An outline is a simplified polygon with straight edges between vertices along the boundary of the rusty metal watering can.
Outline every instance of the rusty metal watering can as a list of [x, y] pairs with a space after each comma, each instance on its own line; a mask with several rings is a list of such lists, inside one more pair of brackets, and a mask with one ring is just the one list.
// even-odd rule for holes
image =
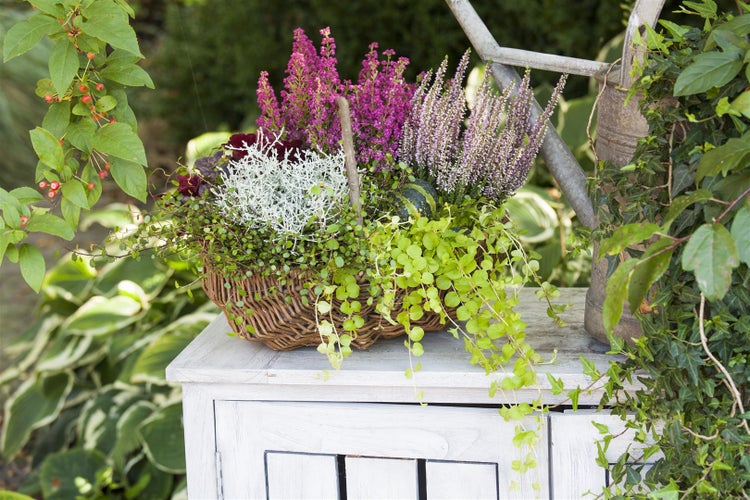
[[[627, 91], [632, 83], [631, 68], [643, 58], [643, 49], [634, 43], [639, 32], [646, 25], [654, 27], [664, 4], [664, 0], [638, 0], [631, 13], [625, 35], [622, 59], [617, 67], [601, 62], [509, 48], [500, 47], [468, 0], [445, 0], [481, 59], [486, 63], [496, 83], [502, 88], [517, 84], [521, 79], [511, 65], [594, 77], [600, 82], [601, 92], [599, 99], [595, 150], [599, 161], [607, 161], [616, 166], [624, 166], [632, 160], [638, 138], [648, 134], [648, 125], [638, 109], [638, 101], [635, 97], [626, 102]], [[586, 187], [586, 176], [576, 159], [554, 129], [549, 126], [540, 154], [583, 225], [592, 229], [597, 226], [597, 217]], [[604, 343], [608, 342], [602, 321], [602, 307], [605, 296], [606, 279], [612, 270], [606, 259], [598, 259], [597, 250], [598, 246], [595, 242], [591, 281], [587, 295], [585, 317], [585, 328], [591, 336]], [[640, 335], [640, 325], [637, 319], [627, 313], [627, 306], [614, 334], [628, 339]], [[539, 119], [541, 108], [535, 101], [532, 106], [533, 120]]]

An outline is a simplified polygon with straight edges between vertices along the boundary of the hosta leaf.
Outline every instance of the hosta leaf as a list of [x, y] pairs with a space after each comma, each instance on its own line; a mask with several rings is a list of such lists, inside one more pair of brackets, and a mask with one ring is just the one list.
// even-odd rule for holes
[[750, 266], [750, 208], [744, 206], [736, 214], [732, 223], [731, 234], [735, 241], [738, 251], [738, 255], [741, 261]]
[[49, 68], [51, 80], [58, 95], [62, 96], [66, 93], [77, 73], [80, 65], [77, 49], [71, 41], [60, 41], [54, 45], [51, 51], [49, 61]]
[[72, 373], [62, 372], [51, 375], [41, 374], [34, 378], [27, 379], [5, 403], [5, 418], [3, 423], [2, 452], [5, 457], [12, 457], [24, 446], [33, 430], [48, 424], [57, 417], [72, 387], [73, 377]]
[[182, 413], [182, 404], [175, 404], [162, 409], [144, 421], [139, 431], [148, 458], [157, 468], [165, 472], [180, 474], [185, 472], [185, 454], [183, 438]]
[[120, 390], [110, 386], [101, 390], [96, 397], [87, 401], [82, 410], [78, 422], [78, 434], [81, 438], [82, 448], [99, 450], [109, 454], [114, 447], [118, 438], [117, 431], [118, 424], [129, 407], [146, 397], [138, 390]]
[[44, 371], [59, 371], [63, 369], [71, 369], [76, 367], [80, 364], [79, 361], [88, 351], [92, 343], [92, 337], [61, 335], [57, 335], [54, 339], [47, 347], [38, 363], [36, 369]]
[[122, 468], [125, 462], [127, 455], [140, 447], [140, 443], [137, 432], [137, 429], [145, 419], [155, 411], [156, 407], [149, 401], [141, 400], [127, 407], [123, 412], [121, 417], [116, 424], [116, 440], [112, 449], [111, 455], [117, 468]]
[[133, 383], [146, 382], [162, 383], [165, 378], [165, 368], [207, 325], [208, 321], [199, 321], [192, 324], [184, 325], [175, 331], [161, 335], [140, 354], [134, 366], [131, 380]]
[[67, 450], [50, 455], [43, 462], [39, 479], [45, 500], [66, 500], [83, 497], [76, 484], [76, 479], [81, 478], [94, 486], [97, 482], [98, 475], [107, 467], [106, 457], [100, 452], [96, 450], [86, 450], [78, 448]]
[[94, 296], [83, 305], [72, 315], [68, 319], [61, 328], [68, 334], [90, 336], [103, 336], [117, 331], [137, 320], [141, 311], [141, 303], [127, 296], [117, 296], [110, 298]]
[[6, 62], [26, 52], [35, 46], [43, 37], [61, 29], [61, 25], [54, 18], [41, 14], [37, 14], [24, 21], [21, 21], [13, 25], [7, 32], [3, 41], [3, 60]]
[[724, 297], [730, 286], [732, 270], [739, 265], [738, 251], [735, 242], [730, 233], [724, 226], [718, 223], [701, 225], [692, 235], [685, 246], [682, 257], [682, 265], [683, 269], [694, 272], [699, 287], [708, 300], [718, 300]]
[[722, 52], [716, 51], [701, 53], [694, 58], [694, 62], [685, 68], [680, 74], [674, 84], [674, 96], [684, 96], [697, 94], [715, 87], [721, 87], [733, 79], [740, 71], [743, 65], [739, 51], [730, 50]]

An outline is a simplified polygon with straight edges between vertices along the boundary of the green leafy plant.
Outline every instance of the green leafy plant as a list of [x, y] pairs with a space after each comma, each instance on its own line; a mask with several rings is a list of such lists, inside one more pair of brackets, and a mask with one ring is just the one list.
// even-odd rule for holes
[[[610, 199], [609, 209], [603, 215], [605, 238], [600, 253], [620, 257], [620, 263], [608, 282], [604, 310], [605, 326], [611, 329], [618, 321], [626, 301], [641, 320], [644, 333], [631, 347], [612, 336], [613, 349], [626, 355], [628, 362], [610, 368], [607, 401], [615, 404], [615, 412], [628, 417], [638, 440], [647, 444], [643, 452], [623, 455], [614, 467], [615, 484], [605, 495], [636, 493], [642, 480], [657, 498], [745, 498], [750, 484], [750, 430], [748, 423], [750, 368], [748, 361], [750, 341], [750, 296], [747, 292], [750, 236], [748, 229], [750, 182], [748, 175], [748, 64], [750, 21], [747, 3], [738, 3], [738, 14], [719, 13], [713, 0], [683, 2], [682, 12], [699, 17], [701, 28], [661, 21], [662, 31], [648, 30], [644, 37], [649, 53], [633, 90], [649, 123], [649, 134], [640, 142], [632, 164], [619, 170], [604, 166], [605, 182], [616, 184], [620, 194]], [[636, 379], [644, 386], [631, 395], [620, 391], [624, 382]], [[642, 462], [653, 463], [647, 472]]]
[[81, 211], [91, 208], [101, 196], [102, 184], [110, 176], [122, 191], [143, 202], [146, 198], [146, 155], [137, 131], [136, 119], [128, 103], [126, 88], [136, 86], [154, 87], [150, 77], [137, 63], [143, 57], [129, 19], [135, 12], [122, 0], [49, 1], [33, 0], [28, 3], [38, 12], [12, 26], [5, 34], [2, 59], [6, 62], [29, 51], [45, 37], [53, 42], [49, 55], [49, 77], [37, 81], [36, 95], [50, 105], [41, 125], [30, 132], [32, 146], [39, 159], [35, 176], [39, 188], [21, 187], [8, 191], [0, 188], [0, 263], [6, 258], [19, 263], [23, 277], [34, 290], [40, 290], [45, 272], [45, 263], [38, 249], [24, 240], [32, 232], [42, 232], [70, 240], [77, 230]]
[[37, 320], [17, 342], [6, 350], [14, 359], [0, 377], [0, 390], [9, 395], [6, 402], [0, 449], [8, 461], [24, 447], [33, 455], [32, 472], [20, 491], [46, 498], [91, 498], [112, 497], [169, 498], [184, 486], [184, 458], [179, 387], [167, 383], [164, 378], [164, 367], [215, 317], [216, 309], [206, 298], [183, 262], [172, 262], [144, 257], [139, 260], [122, 259], [95, 270], [89, 259], [69, 255], [60, 260], [45, 277]]

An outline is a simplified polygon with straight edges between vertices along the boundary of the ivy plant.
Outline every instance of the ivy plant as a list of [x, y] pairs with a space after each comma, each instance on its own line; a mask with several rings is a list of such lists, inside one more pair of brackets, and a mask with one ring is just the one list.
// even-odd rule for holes
[[[747, 164], [750, 157], [750, 65], [750, 6], [738, 1], [738, 13], [719, 12], [713, 0], [683, 1], [682, 11], [699, 19], [696, 27], [661, 21], [661, 30], [647, 30], [643, 38], [649, 52], [633, 91], [641, 100], [641, 109], [649, 124], [649, 134], [641, 140], [632, 163], [620, 169], [604, 165], [603, 180], [617, 187], [620, 195], [611, 197], [603, 218], [603, 231], [607, 238], [600, 247], [602, 254], [618, 257], [620, 263], [608, 282], [604, 310], [605, 326], [610, 329], [619, 321], [625, 302], [641, 320], [644, 335], [631, 346], [612, 336], [613, 350], [627, 356], [627, 362], [610, 367], [606, 403], [614, 404], [615, 412], [627, 418], [638, 440], [646, 444], [644, 452], [624, 454], [613, 467], [614, 481], [605, 496], [643, 495], [642, 481], [653, 498], [742, 498], [750, 488], [750, 429], [748, 422], [750, 403], [750, 295], [748, 291], [750, 256], [750, 171]], [[621, 391], [625, 382], [640, 381], [642, 388], [630, 393]]]
[[125, 0], [28, 0], [29, 4], [36, 12], [9, 29], [4, 39], [3, 60], [8, 61], [27, 52], [46, 37], [53, 42], [49, 57], [49, 76], [37, 82], [36, 95], [50, 105], [41, 125], [30, 131], [32, 146], [39, 159], [35, 175], [38, 188], [22, 187], [9, 191], [0, 188], [0, 263], [6, 258], [19, 264], [24, 279], [35, 291], [39, 291], [45, 274], [45, 262], [39, 250], [24, 239], [31, 233], [40, 232], [71, 240], [78, 227], [81, 212], [90, 209], [100, 198], [104, 182], [111, 177], [121, 190], [140, 201], [146, 201], [146, 157], [143, 145], [137, 134], [137, 120], [128, 103], [127, 88], [142, 86], [153, 88], [151, 77], [137, 63], [143, 58], [130, 19], [135, 13]]

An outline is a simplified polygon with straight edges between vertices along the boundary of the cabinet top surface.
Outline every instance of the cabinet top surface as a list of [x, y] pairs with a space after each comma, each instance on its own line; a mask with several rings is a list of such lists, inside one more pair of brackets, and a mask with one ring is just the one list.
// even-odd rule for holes
[[[377, 387], [381, 389], [411, 387], [441, 387], [453, 389], [480, 389], [486, 392], [489, 382], [504, 375], [500, 374], [486, 375], [484, 370], [469, 363], [469, 355], [464, 351], [463, 343], [445, 332], [427, 333], [423, 342], [425, 354], [412, 362], [421, 362], [422, 369], [411, 380], [403, 374], [410, 365], [409, 354], [402, 341], [405, 337], [379, 342], [366, 351], [355, 350], [344, 362], [340, 370], [333, 370], [325, 357], [314, 348], [304, 348], [283, 352], [271, 350], [261, 344], [230, 336], [231, 331], [223, 315], [219, 315], [167, 368], [167, 380], [187, 384], [306, 385], [330, 388], [350, 387], [354, 388]], [[583, 327], [586, 288], [563, 288], [558, 303], [570, 304], [562, 316], [565, 326], [556, 326], [546, 314], [546, 303], [535, 298], [533, 289], [522, 289], [518, 310], [527, 324], [526, 333], [529, 342], [547, 363], [537, 366], [540, 389], [549, 390], [546, 373], [562, 379], [566, 387], [585, 386], [591, 382], [584, 376], [580, 359], [581, 355], [594, 362], [601, 371], [605, 371], [610, 361], [618, 359], [605, 353], [607, 348], [590, 337]]]

